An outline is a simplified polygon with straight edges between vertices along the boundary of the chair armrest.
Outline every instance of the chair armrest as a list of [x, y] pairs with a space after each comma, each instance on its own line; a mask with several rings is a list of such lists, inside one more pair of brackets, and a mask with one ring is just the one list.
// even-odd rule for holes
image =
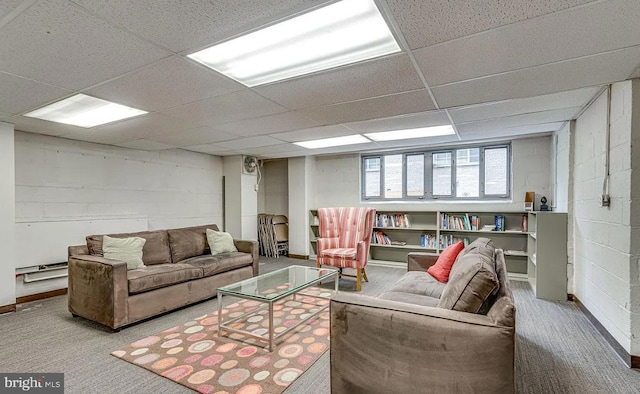
[[339, 239], [338, 237], [326, 238], [322, 238], [318, 237], [316, 241], [316, 255], [320, 255], [323, 250], [337, 248], [339, 244]]
[[107, 259], [99, 256], [85, 255], [78, 255], [69, 257], [68, 266], [68, 306], [71, 313], [105, 325], [115, 329], [128, 324], [128, 293], [127, 266], [125, 262]]
[[330, 345], [331, 393], [368, 392], [376, 393], [391, 392], [420, 392], [431, 393], [454, 392], [508, 393], [514, 392], [515, 328], [498, 326], [487, 316], [379, 299], [360, 295], [340, 293], [330, 303], [331, 341]]
[[427, 271], [428, 268], [435, 264], [439, 256], [440, 255], [433, 253], [415, 252], [411, 252], [407, 254], [408, 264], [408, 271]]
[[248, 253], [252, 255], [253, 276], [257, 276], [259, 273], [259, 250], [257, 241], [245, 240], [234, 240], [234, 244], [240, 253], [241, 252]]

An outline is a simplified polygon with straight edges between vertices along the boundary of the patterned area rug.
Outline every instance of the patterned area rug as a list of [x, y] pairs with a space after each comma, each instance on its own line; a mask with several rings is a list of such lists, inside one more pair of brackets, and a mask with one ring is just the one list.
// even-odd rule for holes
[[[326, 309], [276, 340], [273, 352], [268, 352], [266, 342], [236, 333], [220, 338], [217, 331], [217, 310], [211, 314], [198, 317], [181, 325], [170, 328], [158, 334], [141, 339], [120, 350], [110, 354], [202, 393], [237, 393], [241, 394], [280, 393], [315, 362], [329, 347], [329, 313]], [[330, 301], [298, 295], [297, 300], [286, 299], [274, 305], [274, 325], [276, 333], [282, 332]], [[227, 306], [222, 311], [223, 319], [238, 317], [247, 312], [254, 312], [249, 316], [237, 322], [231, 326], [261, 335], [267, 334], [268, 322], [268, 311], [259, 302], [244, 300]], [[331, 295], [318, 288], [310, 288], [307, 293], [325, 296]]]

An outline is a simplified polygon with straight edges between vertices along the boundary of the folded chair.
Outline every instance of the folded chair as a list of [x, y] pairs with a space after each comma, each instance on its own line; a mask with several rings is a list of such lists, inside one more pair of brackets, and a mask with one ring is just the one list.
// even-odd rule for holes
[[[356, 290], [360, 292], [362, 279], [368, 282], [365, 269], [368, 260], [369, 249], [376, 209], [370, 208], [341, 207], [343, 208], [318, 208], [319, 228], [319, 236], [317, 240], [317, 264], [319, 268], [324, 265], [340, 268], [340, 276], [356, 278]], [[347, 275], [342, 272], [342, 268], [351, 268], [356, 270], [356, 275]]]

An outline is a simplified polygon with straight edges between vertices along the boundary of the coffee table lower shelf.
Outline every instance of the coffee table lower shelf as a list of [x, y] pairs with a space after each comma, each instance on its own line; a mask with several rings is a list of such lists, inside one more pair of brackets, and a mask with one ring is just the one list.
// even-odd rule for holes
[[[326, 297], [304, 292], [302, 291], [321, 282], [335, 281], [334, 296], [338, 291], [338, 270], [323, 270], [330, 273], [317, 280], [312, 280], [305, 284], [296, 288], [294, 292], [275, 295], [273, 298], [268, 299], [250, 294], [243, 294], [237, 291], [231, 292], [223, 288], [218, 288], [218, 336], [227, 336], [231, 333], [236, 333], [255, 338], [267, 342], [269, 352], [273, 351], [275, 341], [280, 337], [284, 335], [306, 321], [316, 316], [329, 307], [329, 303], [322, 305], [301, 301], [302, 304], [313, 305], [317, 306], [311, 311], [305, 313], [308, 315], [302, 318], [293, 325], [280, 332], [275, 333], [274, 320], [274, 304], [285, 300], [289, 298], [296, 300], [300, 297], [317, 299], [318, 300], [329, 300], [333, 297]], [[223, 296], [229, 296], [241, 298], [261, 303], [263, 304], [253, 310], [234, 317], [230, 319], [224, 320], [222, 313]], [[232, 324], [240, 320], [247, 319], [265, 309], [268, 311], [269, 328], [266, 334], [262, 335], [242, 329], [231, 327]]]

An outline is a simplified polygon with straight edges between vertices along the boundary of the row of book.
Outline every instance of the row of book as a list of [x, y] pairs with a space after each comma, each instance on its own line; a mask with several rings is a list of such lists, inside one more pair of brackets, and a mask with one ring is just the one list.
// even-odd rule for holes
[[435, 234], [426, 233], [422, 233], [424, 234], [421, 234], [421, 246], [427, 248], [436, 249], [437, 245], [437, 239]]
[[442, 212], [440, 215], [440, 223], [442, 229], [465, 230], [478, 230], [480, 226], [480, 218], [476, 215], [471, 215], [467, 214], [461, 215], [452, 215]]
[[376, 214], [376, 227], [388, 227], [407, 228], [411, 227], [409, 216], [406, 214]]
[[463, 242], [465, 246], [469, 245], [469, 238], [464, 237], [464, 238], [457, 237], [450, 234], [451, 235], [441, 235], [439, 245], [440, 249], [443, 249], [453, 244], [455, 244], [459, 242]]
[[392, 241], [391, 240], [384, 232], [380, 231], [373, 231], [371, 242], [373, 244], [390, 245]]

